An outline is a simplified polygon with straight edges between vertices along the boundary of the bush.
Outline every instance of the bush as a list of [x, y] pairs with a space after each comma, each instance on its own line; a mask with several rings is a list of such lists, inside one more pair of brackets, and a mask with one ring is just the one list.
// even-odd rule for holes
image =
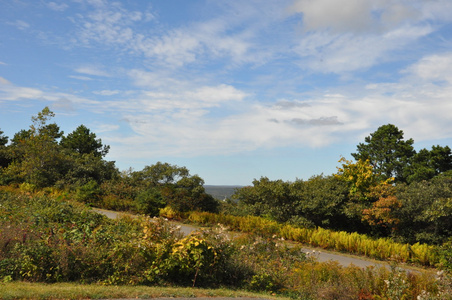
[[101, 192], [100, 188], [98, 184], [95, 180], [90, 180], [89, 182], [77, 188], [75, 195], [75, 199], [78, 201], [91, 205], [95, 205], [99, 202], [101, 194]]
[[153, 188], [144, 191], [138, 194], [137, 199], [136, 197], [137, 208], [140, 213], [148, 215], [152, 217], [154, 216], [158, 216], [160, 209], [165, 207], [165, 203], [159, 190], [155, 188]]

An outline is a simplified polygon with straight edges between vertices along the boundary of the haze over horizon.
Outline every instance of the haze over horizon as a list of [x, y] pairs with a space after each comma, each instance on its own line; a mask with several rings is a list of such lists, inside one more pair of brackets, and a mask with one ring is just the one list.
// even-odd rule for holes
[[9, 137], [31, 125], [31, 117], [47, 106], [56, 114], [54, 120], [67, 135], [82, 123], [112, 148], [106, 159], [115, 161], [118, 168], [140, 170], [159, 161], [185, 167], [204, 179], [207, 185], [247, 185], [262, 176], [292, 181], [298, 178], [307, 179], [314, 175], [335, 173], [341, 156], [350, 159], [358, 143], [380, 126], [390, 123], [404, 131], [405, 139], [413, 138], [415, 149], [452, 145], [452, 1], [448, 0], [369, 0], [193, 1], [23, 0], [0, 0], [0, 129]]

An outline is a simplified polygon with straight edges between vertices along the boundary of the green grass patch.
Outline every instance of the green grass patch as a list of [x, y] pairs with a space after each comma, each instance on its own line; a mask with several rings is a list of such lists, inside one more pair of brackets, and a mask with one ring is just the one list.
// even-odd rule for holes
[[289, 298], [278, 297], [242, 291], [236, 291], [228, 289], [204, 289], [176, 287], [160, 287], [138, 286], [113, 286], [97, 285], [93, 284], [89, 285], [72, 283], [63, 283], [49, 284], [21, 282], [10, 282], [8, 283], [0, 283], [0, 299], [102, 299], [123, 299], [128, 298], [141, 299], [145, 299], [165, 297], [177, 298], [182, 297], [188, 298], [201, 297], [231, 297], [235, 298], [239, 297], [277, 299], [285, 300]]

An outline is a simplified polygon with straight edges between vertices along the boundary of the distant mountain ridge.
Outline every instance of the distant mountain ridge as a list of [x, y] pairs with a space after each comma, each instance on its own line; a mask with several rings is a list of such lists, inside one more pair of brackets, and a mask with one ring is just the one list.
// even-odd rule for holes
[[204, 186], [206, 193], [212, 195], [215, 199], [222, 200], [228, 198], [233, 195], [236, 190], [241, 188], [244, 186], [228, 185], [204, 185]]

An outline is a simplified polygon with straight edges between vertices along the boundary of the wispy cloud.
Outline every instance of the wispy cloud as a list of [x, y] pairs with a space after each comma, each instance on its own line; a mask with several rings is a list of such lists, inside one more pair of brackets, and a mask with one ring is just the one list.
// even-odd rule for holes
[[69, 6], [65, 3], [48, 2], [47, 4], [46, 2], [47, 7], [55, 11], [57, 11], [61, 12], [66, 10]]
[[402, 73], [409, 74], [416, 76], [424, 80], [429, 81], [440, 81], [438, 82], [446, 81], [450, 84], [452, 84], [452, 51], [447, 53], [437, 54], [427, 56], [423, 58], [418, 62], [406, 69], [402, 71]]
[[17, 20], [13, 22], [8, 22], [6, 23], [17, 28], [20, 30], [24, 30], [30, 28], [30, 24], [22, 20]]
[[94, 94], [98, 95], [107, 96], [111, 96], [119, 94], [122, 91], [118, 90], [102, 90], [100, 91], [93, 91]]
[[90, 77], [77, 75], [70, 75], [67, 77], [79, 80], [88, 81], [94, 80]]
[[[300, 66], [319, 72], [330, 73], [343, 73], [368, 68], [382, 62], [391, 61], [390, 53], [404, 48], [431, 33], [435, 30], [434, 26], [425, 21], [432, 17], [422, 13], [428, 10], [432, 11], [436, 1], [420, 2], [403, 2], [392, 0], [385, 1], [357, 0], [347, 1], [325, 0], [314, 1], [304, 0], [296, 0], [291, 8], [293, 13], [301, 13], [303, 34], [294, 50], [301, 57]], [[400, 59], [400, 56], [394, 56], [392, 59]]]
[[108, 72], [102, 69], [102, 67], [94, 66], [82, 66], [77, 68], [74, 70], [78, 73], [95, 76], [107, 77], [111, 76]]
[[51, 92], [35, 88], [25, 87], [16, 85], [5, 79], [0, 76], [0, 101], [11, 101], [32, 100], [43, 101], [58, 102], [62, 101], [67, 103], [67, 101], [81, 105], [95, 105], [99, 103], [98, 101], [85, 98], [71, 93]]

